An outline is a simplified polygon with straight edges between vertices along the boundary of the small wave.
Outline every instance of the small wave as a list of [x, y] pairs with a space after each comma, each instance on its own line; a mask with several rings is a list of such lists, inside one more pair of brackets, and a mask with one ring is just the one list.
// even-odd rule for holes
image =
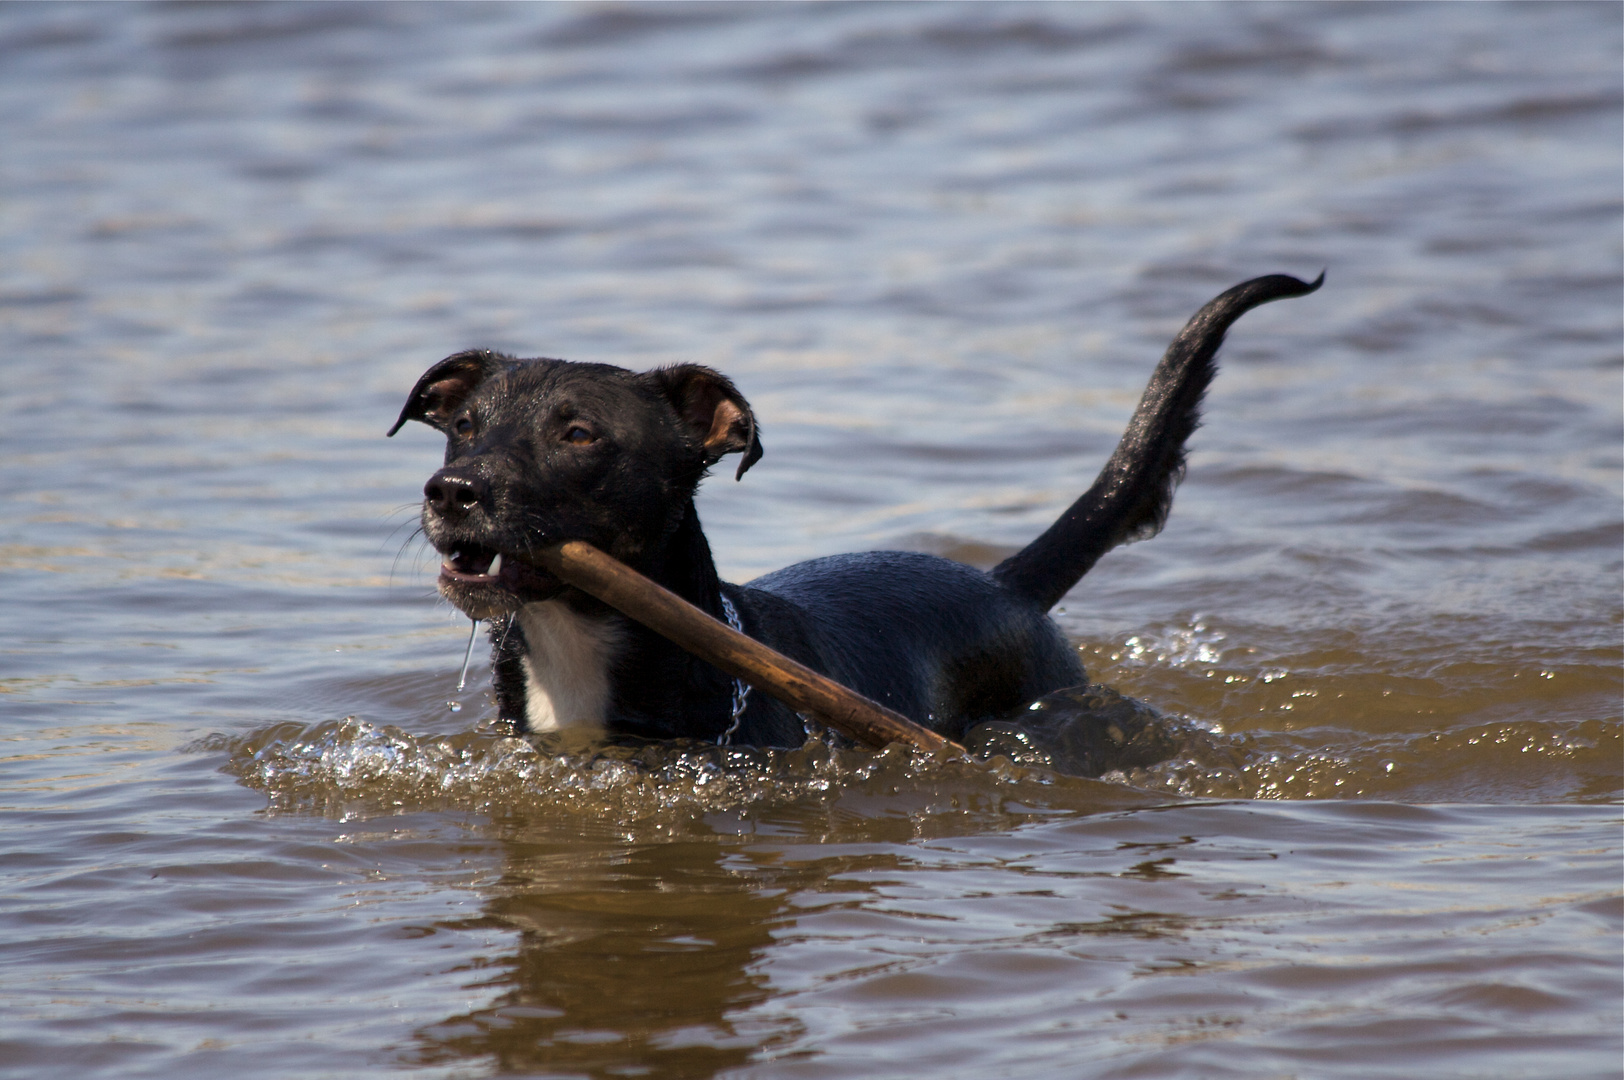
[[344, 817], [454, 808], [482, 811], [562, 813], [623, 824], [666, 821], [716, 813], [834, 806], [849, 810], [878, 796], [886, 801], [860, 813], [924, 815], [971, 813], [1003, 819], [1062, 809], [1092, 812], [1168, 801], [1121, 785], [1017, 765], [1000, 756], [984, 762], [953, 754], [930, 755], [898, 745], [876, 752], [844, 748], [816, 738], [793, 750], [716, 746], [686, 741], [629, 745], [568, 740], [556, 735], [518, 738], [483, 732], [420, 736], [354, 717], [308, 725], [282, 723], [239, 737], [213, 735], [193, 743], [190, 750], [227, 753], [226, 771], [269, 797], [272, 809], [326, 813]]
[[1192, 798], [1291, 799], [1358, 798], [1412, 802], [1611, 801], [1620, 797], [1619, 759], [1624, 749], [1624, 734], [1615, 722], [1593, 719], [1577, 721], [1527, 720], [1463, 725], [1444, 731], [1379, 734], [1327, 727], [1213, 736], [1188, 742], [1181, 753], [1159, 763], [1107, 773], [1105, 778], [1148, 790], [1162, 790]]

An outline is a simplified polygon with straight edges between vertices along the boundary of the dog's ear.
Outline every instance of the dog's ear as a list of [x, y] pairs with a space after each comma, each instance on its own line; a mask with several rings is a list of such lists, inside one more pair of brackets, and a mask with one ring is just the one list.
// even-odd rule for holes
[[508, 366], [508, 358], [488, 350], [468, 350], [449, 357], [434, 365], [418, 380], [397, 420], [386, 435], [393, 436], [408, 420], [418, 420], [445, 433], [449, 419], [479, 384]]
[[727, 378], [712, 369], [692, 364], [683, 364], [657, 370], [649, 373], [682, 422], [694, 432], [702, 446], [707, 467], [728, 453], [743, 452], [736, 474], [736, 479], [761, 458], [763, 452], [753, 413], [748, 403]]

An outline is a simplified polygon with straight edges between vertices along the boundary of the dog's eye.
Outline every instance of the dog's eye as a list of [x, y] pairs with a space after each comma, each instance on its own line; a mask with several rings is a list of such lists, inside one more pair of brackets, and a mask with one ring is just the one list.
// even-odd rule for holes
[[565, 433], [565, 441], [575, 445], [585, 445], [596, 441], [596, 436], [584, 427], [578, 426], [573, 426]]
[[467, 416], [457, 418], [453, 423], [453, 429], [456, 434], [465, 436], [469, 434], [473, 431], [474, 425], [473, 421]]

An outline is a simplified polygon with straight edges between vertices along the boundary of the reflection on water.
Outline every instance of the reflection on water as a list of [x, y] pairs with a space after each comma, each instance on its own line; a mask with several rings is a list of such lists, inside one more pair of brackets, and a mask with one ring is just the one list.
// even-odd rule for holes
[[[492, 819], [483, 832], [500, 840], [504, 861], [478, 916], [438, 922], [422, 934], [502, 932], [505, 952], [466, 962], [466, 986], [494, 992], [487, 1005], [420, 1030], [408, 1060], [431, 1064], [474, 1059], [511, 1071], [582, 1068], [597, 1076], [648, 1066], [673, 1075], [708, 1075], [791, 1043], [802, 1027], [795, 1020], [751, 1015], [772, 996], [758, 964], [778, 932], [796, 924], [796, 892], [824, 888], [829, 867], [798, 868], [761, 855], [755, 839], [782, 836], [871, 848], [872, 855], [840, 865], [874, 868], [913, 842], [964, 833], [1000, 832], [1059, 814], [1087, 814], [1155, 804], [1160, 800], [1111, 784], [1014, 767], [1005, 760], [982, 764], [893, 747], [879, 754], [835, 748], [813, 739], [796, 752], [663, 743], [623, 746], [473, 734], [421, 738], [349, 719], [315, 726], [279, 725], [236, 740], [213, 736], [192, 748], [228, 752], [228, 770], [268, 793], [277, 812], [321, 812], [345, 818], [456, 808], [478, 809]], [[1160, 872], [1149, 862], [1129, 873]]]
[[[1614, 808], [1431, 808], [1366, 802], [1162, 804], [1119, 786], [1011, 766], [930, 758], [895, 747], [879, 756], [811, 743], [793, 752], [654, 744], [634, 748], [472, 735], [416, 737], [350, 720], [302, 729], [286, 725], [194, 748], [226, 750], [230, 771], [269, 794], [275, 811], [362, 820], [466, 807], [483, 814], [475, 832], [501, 854], [479, 888], [479, 912], [406, 928], [422, 939], [480, 939], [449, 971], [480, 1003], [418, 1028], [398, 1060], [420, 1066], [478, 1063], [503, 1071], [708, 1076], [723, 1070], [914, 1076], [923, 1061], [945, 1061], [960, 1074], [1050, 1072], [1056, 1043], [1121, 1063], [1121, 1070], [1244, 1076], [1307, 1045], [1404, 1069], [1537, 1068], [1550, 1054], [1608, 1053], [1613, 1041], [1590, 1021], [1617, 976], [1606, 955], [1550, 968], [1543, 950], [1613, 939], [1621, 927]], [[1415, 1020], [1399, 1030], [1386, 1015], [1397, 995]]]
[[[492, 990], [488, 1005], [419, 1030], [407, 1060], [426, 1063], [489, 1063], [500, 1071], [636, 1075], [651, 1071], [664, 1075], [707, 1076], [744, 1064], [779, 1034], [758, 1023], [738, 1023], [734, 1017], [766, 1001], [771, 992], [757, 965], [772, 941], [772, 928], [785, 920], [785, 889], [794, 875], [757, 872], [729, 849], [696, 838], [629, 848], [583, 842], [579, 831], [538, 828], [522, 816], [506, 816], [492, 824], [504, 847], [503, 883], [486, 902], [477, 924], [509, 931], [509, 952], [470, 964], [469, 983]], [[466, 931], [467, 923], [436, 926], [435, 931]]]
[[[1046, 1075], [1061, 1045], [1101, 1063], [1104, 1075], [1252, 1075], [1314, 1053], [1356, 1058], [1378, 1075], [1452, 1074], [1536, 1075], [1554, 1056], [1605, 1061], [1615, 1040], [1596, 1012], [1616, 999], [1616, 964], [1609, 949], [1581, 953], [1620, 932], [1614, 807], [1418, 807], [1386, 802], [1148, 804], [1120, 787], [1005, 767], [835, 751], [814, 742], [801, 751], [535, 746], [489, 736], [414, 737], [349, 721], [301, 730], [274, 727], [225, 746], [231, 771], [270, 793], [277, 814], [321, 812], [352, 822], [341, 840], [381, 853], [422, 843], [369, 828], [461, 805], [482, 808], [467, 850], [498, 855], [476, 885], [475, 912], [403, 923], [397, 936], [438, 945], [457, 961], [439, 967], [477, 1002], [418, 1026], [393, 1059], [419, 1068], [476, 1064], [505, 1072], [812, 1075], [912, 1076], [932, 1061], [961, 1074]], [[1392, 1022], [1393, 1001], [1404, 1001], [1409, 1024]], [[1553, 968], [1550, 954], [1580, 951]]]
[[[1616, 5], [313, 5], [0, 5], [0, 331], [8, 422], [0, 426], [0, 818], [0, 1071], [39, 1078], [474, 1075], [1617, 1077], [1620, 1057], [1621, 519], [1620, 8]], [[1164, 716], [1171, 758], [1134, 757], [1136, 709], [1096, 692], [1118, 727], [989, 742], [985, 763], [808, 747], [785, 753], [499, 739], [479, 668], [450, 711], [466, 626], [433, 597], [433, 560], [412, 537], [415, 495], [441, 455], [432, 432], [381, 436], [426, 364], [469, 345], [627, 365], [709, 362], [736, 379], [766, 429], [767, 455], [742, 483], [708, 482], [699, 509], [730, 580], [842, 550], [907, 547], [987, 566], [1040, 532], [1094, 475], [1170, 335], [1201, 302], [1244, 277], [1326, 268], [1315, 297], [1254, 312], [1231, 334], [1166, 532], [1106, 557], [1056, 612], [1095, 681]], [[1057, 756], [1115, 769], [1099, 781], [1060, 775]]]

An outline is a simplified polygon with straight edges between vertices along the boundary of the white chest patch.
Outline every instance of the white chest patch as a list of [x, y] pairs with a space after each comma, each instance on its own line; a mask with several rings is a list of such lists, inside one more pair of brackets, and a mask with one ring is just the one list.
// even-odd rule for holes
[[621, 629], [614, 618], [593, 618], [577, 614], [559, 600], [527, 604], [517, 614], [528, 650], [520, 663], [526, 679], [526, 718], [531, 731], [542, 732], [570, 728], [603, 729], [609, 703], [609, 667], [622, 640]]

